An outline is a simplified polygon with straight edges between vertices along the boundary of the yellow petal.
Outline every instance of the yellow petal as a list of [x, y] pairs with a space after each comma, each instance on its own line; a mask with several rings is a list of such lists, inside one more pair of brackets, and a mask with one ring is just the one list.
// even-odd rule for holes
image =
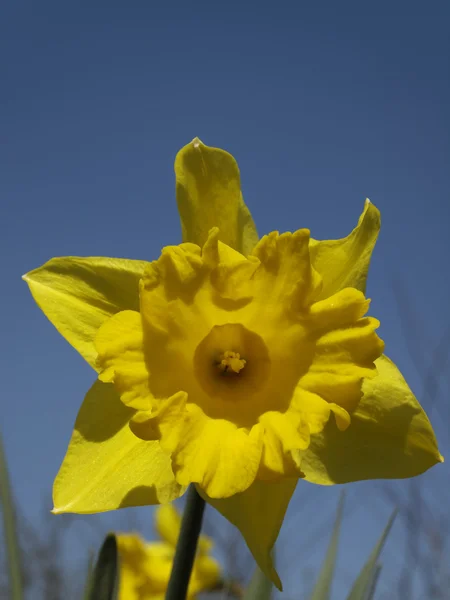
[[146, 561], [145, 542], [136, 534], [125, 534], [117, 533], [116, 537], [120, 562], [119, 595], [120, 600], [137, 600], [139, 587], [142, 585], [143, 573]]
[[259, 475], [262, 479], [271, 479], [269, 472], [272, 476], [302, 476], [301, 470], [295, 459], [298, 450], [303, 450], [308, 447], [310, 439], [310, 429], [307, 422], [299, 412], [291, 411], [284, 413], [279, 413], [275, 411], [270, 411], [262, 415], [259, 419], [264, 428], [262, 461], [260, 466]]
[[102, 370], [99, 379], [106, 383], [113, 382], [122, 402], [129, 407], [140, 410], [150, 410], [152, 405], [152, 396], [149, 389], [149, 375], [145, 361], [143, 346], [143, 333], [140, 312], [127, 310], [116, 314], [101, 326], [95, 338], [95, 346], [98, 352], [97, 364]]
[[192, 595], [193, 596], [203, 591], [214, 589], [220, 581], [221, 571], [219, 564], [212, 556], [200, 555], [195, 559], [194, 567], [189, 585], [188, 595]]
[[133, 435], [129, 428], [128, 423], [135, 411], [125, 406], [120, 400], [112, 385], [97, 381], [88, 392], [79, 412], [69, 446], [61, 468], [55, 480], [53, 494], [54, 512], [91, 513], [117, 509], [117, 508], [169, 502], [181, 495], [184, 491], [174, 480], [170, 464], [170, 459], [161, 449], [158, 442], [145, 442]]
[[139, 281], [147, 263], [142, 261], [96, 257], [88, 258], [72, 257], [52, 258], [41, 267], [30, 272], [23, 276], [35, 300], [49, 320], [65, 338], [85, 359], [94, 369], [97, 354], [93, 341], [96, 333], [101, 324], [117, 312], [127, 309], [139, 311]]
[[355, 363], [361, 365], [361, 374], [366, 377], [372, 376], [373, 362], [382, 354], [385, 345], [375, 332], [380, 325], [379, 321], [371, 317], [365, 317], [342, 329], [337, 329], [326, 332], [317, 340], [315, 362], [311, 370], [317, 372], [334, 372], [340, 375], [348, 375], [355, 372]]
[[144, 591], [148, 594], [143, 593], [144, 598], [158, 592], [163, 593], [166, 591], [173, 564], [174, 553], [174, 548], [170, 545], [163, 542], [151, 542], [146, 544], [145, 548], [146, 552], [146, 561], [144, 573], [147, 580], [143, 587], [142, 594]]
[[290, 500], [297, 482], [297, 478], [290, 478], [268, 483], [257, 480], [244, 492], [225, 499], [213, 499], [209, 497], [197, 486], [197, 490], [204, 499], [218, 510], [222, 515], [239, 529], [256, 561], [263, 572], [278, 588], [282, 590], [281, 582], [272, 562], [271, 552], [279, 533]]
[[364, 316], [367, 312], [369, 307], [370, 301], [366, 299], [363, 293], [353, 288], [344, 288], [330, 297], [312, 304], [308, 313], [308, 317], [317, 328], [324, 330], [332, 328], [338, 328], [352, 324]]
[[291, 308], [301, 312], [310, 304], [312, 300], [316, 300], [322, 285], [321, 278], [311, 266], [309, 245], [310, 241], [310, 232], [306, 229], [301, 229], [293, 233], [287, 232], [280, 235], [278, 232], [271, 232], [260, 240], [254, 250], [253, 255], [261, 261], [262, 268], [256, 273], [255, 278], [260, 284], [261, 288], [270, 289], [270, 296], [264, 299], [269, 303], [291, 304]]
[[330, 421], [322, 433], [311, 436], [311, 444], [302, 459], [302, 468], [308, 481], [325, 485], [371, 479], [412, 477], [420, 474], [442, 460], [431, 425], [425, 413], [409, 388], [397, 367], [387, 357], [383, 356], [376, 361], [378, 375], [374, 378], [365, 380], [363, 386], [364, 395], [356, 410], [352, 415], [351, 424], [345, 431], [339, 431], [334, 422]]
[[203, 246], [207, 239], [209, 230], [214, 227], [220, 228], [220, 240], [245, 255], [249, 254], [258, 240], [257, 232], [251, 215], [242, 198], [238, 165], [233, 157], [223, 150], [206, 146], [196, 137], [192, 142], [188, 144], [178, 152], [175, 162], [176, 186], [177, 203], [181, 221], [183, 241]]
[[172, 567], [174, 555], [174, 548], [165, 542], [157, 542], [147, 543], [137, 534], [120, 534], [116, 534], [120, 561], [120, 583], [119, 600], [154, 600], [159, 597], [163, 600], [168, 583]]
[[[138, 600], [143, 597], [140, 593], [142, 586], [148, 583], [149, 577], [146, 569], [148, 561], [147, 550], [145, 541], [138, 535], [133, 533], [129, 534], [116, 533], [116, 537], [120, 561], [119, 596], [119, 600]], [[169, 570], [173, 557], [173, 549], [166, 560]], [[164, 581], [161, 589], [165, 590]]]
[[323, 287], [319, 298], [325, 298], [347, 287], [353, 287], [365, 293], [366, 281], [372, 252], [377, 239], [380, 227], [380, 214], [378, 209], [367, 199], [365, 207], [356, 227], [347, 237], [342, 239], [321, 241], [311, 240], [310, 250], [313, 267], [323, 278]]
[[[322, 431], [329, 420], [331, 408], [331, 404], [317, 394], [311, 392], [298, 387], [295, 392], [293, 406], [297, 410], [301, 411], [307, 420], [309, 430], [312, 435]], [[311, 438], [307, 440], [310, 442]]]
[[[173, 564], [175, 548], [171, 543], [161, 542], [154, 542], [146, 543], [136, 534], [120, 534], [116, 534], [120, 559], [120, 589], [119, 596], [120, 600], [153, 600], [158, 599], [163, 600], [168, 584]], [[198, 594], [211, 589], [216, 586], [220, 578], [220, 566], [214, 558], [206, 555], [198, 555], [195, 559], [188, 590], [187, 598], [192, 599]], [[166, 507], [161, 507], [162, 512]], [[176, 510], [172, 507], [176, 514]]]
[[350, 426], [351, 422], [351, 418], [347, 410], [339, 405], [334, 403], [330, 403], [330, 409], [334, 414], [337, 427], [340, 431], [344, 431]]
[[177, 510], [173, 504], [165, 504], [156, 508], [155, 513], [155, 528], [160, 537], [169, 544], [174, 547], [176, 546], [179, 535], [181, 523], [181, 517]]
[[262, 444], [260, 439], [258, 426], [254, 427], [249, 433], [224, 420], [214, 420], [208, 419], [197, 440], [186, 436], [185, 441], [179, 445], [176, 459], [180, 463], [172, 462], [179, 484], [186, 485], [190, 482], [199, 483], [208, 495], [215, 498], [225, 498], [248, 489], [255, 479], [259, 466], [262, 450]]

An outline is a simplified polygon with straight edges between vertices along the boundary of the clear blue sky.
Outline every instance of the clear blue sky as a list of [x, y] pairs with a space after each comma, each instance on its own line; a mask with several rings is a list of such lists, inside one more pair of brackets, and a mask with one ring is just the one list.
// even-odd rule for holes
[[[94, 377], [89, 367], [49, 324], [33, 302], [20, 276], [56, 255], [102, 255], [154, 260], [162, 246], [181, 241], [174, 194], [173, 158], [178, 149], [197, 135], [207, 144], [228, 149], [239, 161], [244, 194], [261, 234], [275, 229], [291, 230], [307, 226], [318, 239], [342, 237], [354, 227], [367, 196], [381, 209], [383, 223], [369, 278], [368, 295], [373, 298], [372, 313], [381, 319], [387, 354], [395, 360], [418, 395], [422, 393], [422, 382], [407, 351], [399, 310], [405, 316], [411, 335], [420, 341], [417, 352], [424, 367], [449, 324], [449, 248], [450, 82], [449, 3], [439, 0], [426, 6], [423, 2], [224, 2], [60, 2], [21, 0], [2, 3], [0, 22], [1, 90], [0, 94], [1, 178], [0, 182], [2, 286], [1, 425], [17, 497], [29, 518], [36, 519], [63, 456], [77, 410]], [[448, 445], [448, 422], [435, 411], [431, 414], [445, 455]], [[348, 557], [358, 557], [359, 531], [349, 515]], [[335, 491], [319, 491], [326, 519], [337, 498]], [[423, 478], [425, 484], [449, 478], [448, 464]], [[296, 498], [298, 511], [312, 486], [303, 486]], [[361, 524], [372, 522], [372, 508], [361, 508]], [[404, 290], [401, 307], [393, 290], [393, 282]], [[374, 529], [366, 525], [371, 544], [382, 522]], [[371, 486], [351, 488], [372, 495]]]

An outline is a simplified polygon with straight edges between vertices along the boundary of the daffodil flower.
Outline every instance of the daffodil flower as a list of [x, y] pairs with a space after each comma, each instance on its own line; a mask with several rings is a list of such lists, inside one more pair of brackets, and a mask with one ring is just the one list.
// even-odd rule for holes
[[[120, 561], [120, 575], [119, 600], [164, 600], [172, 567], [180, 526], [180, 517], [173, 505], [169, 504], [158, 507], [155, 517], [156, 527], [162, 541], [146, 542], [137, 534], [116, 534]], [[199, 539], [197, 556], [195, 560], [188, 588], [187, 599], [194, 600], [198, 594], [215, 589], [221, 584], [219, 563], [210, 554], [213, 544], [211, 539], [202, 535]]]
[[239, 171], [234, 158], [223, 150], [207, 147], [196, 138], [178, 153], [175, 163], [178, 207], [181, 219], [183, 244], [165, 247], [154, 262], [106, 258], [56, 258], [24, 276], [36, 301], [53, 324], [99, 374], [82, 405], [66, 455], [54, 485], [55, 512], [97, 512], [131, 506], [169, 502], [183, 493], [188, 484], [194, 483], [202, 497], [239, 528], [261, 569], [280, 587], [270, 554], [298, 479], [325, 485], [368, 479], [413, 477], [441, 460], [430, 422], [396, 366], [383, 353], [383, 344], [376, 332], [379, 322], [367, 314], [369, 303], [364, 294], [370, 259], [380, 227], [379, 211], [368, 200], [356, 228], [343, 240], [315, 241], [306, 228], [290, 233], [273, 232], [259, 239], [251, 216], [241, 195]]

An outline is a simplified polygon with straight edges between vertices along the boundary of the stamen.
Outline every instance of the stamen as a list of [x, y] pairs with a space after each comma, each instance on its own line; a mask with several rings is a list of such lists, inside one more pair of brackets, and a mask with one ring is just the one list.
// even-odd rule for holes
[[223, 373], [230, 373], [239, 374], [241, 370], [245, 367], [246, 360], [242, 359], [241, 358], [239, 353], [231, 351], [225, 351], [219, 358], [217, 366]]

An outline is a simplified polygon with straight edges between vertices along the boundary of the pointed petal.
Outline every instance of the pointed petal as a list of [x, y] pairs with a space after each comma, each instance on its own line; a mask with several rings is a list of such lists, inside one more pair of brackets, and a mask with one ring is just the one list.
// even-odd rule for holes
[[112, 385], [97, 381], [88, 392], [81, 407], [67, 452], [54, 484], [53, 496], [55, 513], [71, 512], [76, 513], [94, 513], [131, 506], [136, 506], [169, 502], [181, 495], [184, 490], [175, 482], [170, 465], [170, 458], [161, 449], [158, 442], [145, 442], [134, 436], [129, 428], [128, 423], [135, 411], [125, 406], [120, 400]]
[[372, 252], [377, 239], [380, 227], [380, 214], [378, 209], [367, 199], [365, 207], [356, 227], [347, 237], [342, 239], [321, 241], [311, 240], [310, 250], [313, 267], [323, 278], [323, 286], [320, 297], [325, 298], [347, 287], [353, 287], [365, 293], [366, 281]]
[[281, 590], [281, 582], [271, 560], [271, 552], [279, 533], [288, 505], [297, 483], [297, 478], [290, 478], [279, 481], [267, 483], [258, 480], [253, 483], [251, 487], [244, 492], [225, 499], [210, 499], [197, 485], [197, 490], [207, 502], [213, 506], [227, 519], [239, 529], [255, 559], [264, 574]]
[[177, 203], [181, 221], [183, 241], [203, 246], [207, 239], [209, 230], [214, 227], [219, 227], [221, 241], [245, 255], [249, 254], [258, 240], [257, 232], [251, 215], [243, 200], [240, 185], [240, 176], [238, 166], [234, 158], [223, 150], [206, 146], [196, 137], [192, 142], [188, 144], [178, 152], [175, 162], [176, 186]]
[[357, 409], [352, 415], [350, 426], [344, 431], [339, 431], [334, 422], [330, 422], [322, 433], [312, 436], [310, 446], [303, 456], [302, 465], [306, 480], [325, 485], [371, 479], [405, 478], [419, 475], [442, 460], [432, 427], [425, 413], [411, 391], [395, 364], [383, 355], [376, 362], [379, 376], [364, 381], [363, 388], [364, 395]]
[[41, 267], [26, 274], [22, 277], [28, 284], [35, 300], [49, 320], [63, 336], [83, 357], [94, 369], [97, 354], [93, 342], [95, 334], [102, 323], [116, 313], [124, 309], [139, 310], [139, 281], [147, 263], [143, 261], [97, 257], [86, 258], [74, 257], [52, 258]]

